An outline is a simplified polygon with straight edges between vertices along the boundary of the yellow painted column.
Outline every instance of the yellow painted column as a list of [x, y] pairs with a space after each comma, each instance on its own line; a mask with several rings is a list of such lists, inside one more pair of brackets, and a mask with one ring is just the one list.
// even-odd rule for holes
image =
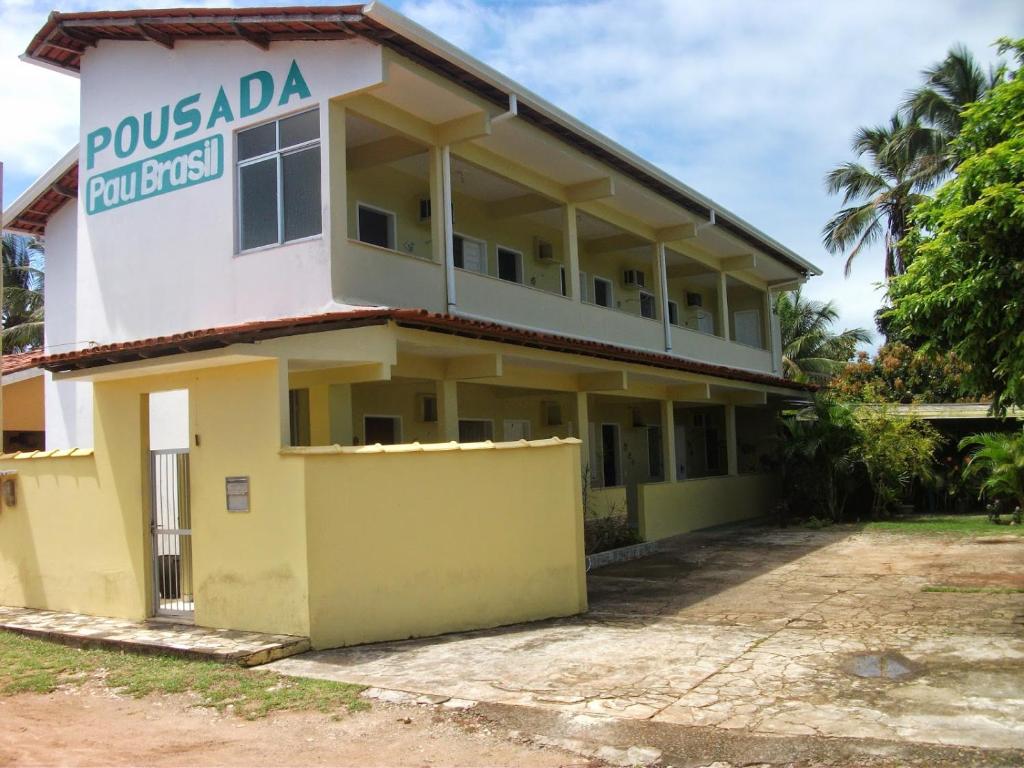
[[340, 445], [354, 445], [354, 437], [351, 390], [351, 384], [333, 384], [328, 387], [329, 418], [330, 430], [330, 443]]
[[666, 482], [677, 482], [677, 463], [675, 437], [674, 400], [663, 400], [660, 402], [661, 412], [662, 444], [662, 453]]
[[455, 441], [459, 440], [457, 384], [457, 380], [441, 379], [436, 382], [436, 390], [438, 418], [438, 439], [443, 442]]
[[291, 446], [290, 396], [290, 391], [288, 365], [288, 359], [277, 358], [279, 419], [280, 439], [281, 446]]
[[441, 148], [434, 146], [429, 148], [429, 176], [431, 211], [431, 246], [432, 260], [441, 264], [445, 264], [445, 238], [443, 208], [444, 191], [443, 182], [443, 158]]
[[736, 418], [736, 405], [729, 404], [725, 406], [725, 421], [728, 475], [733, 476], [738, 474], [738, 448]]
[[581, 441], [581, 465], [583, 470], [587, 472], [588, 477], [592, 478], [596, 468], [589, 466], [591, 459], [588, 396], [588, 392], [576, 392], [576, 410], [575, 419], [577, 436]]
[[727, 275], [724, 273], [719, 273], [718, 294], [719, 316], [718, 321], [720, 329], [720, 334], [723, 339], [730, 341], [731, 337], [729, 323], [729, 312], [727, 290]]
[[331, 444], [330, 426], [330, 413], [328, 384], [314, 384], [309, 386], [310, 445], [319, 446]]
[[580, 302], [582, 298], [580, 279], [580, 271], [577, 222], [576, 206], [569, 202], [563, 208], [564, 259], [565, 263], [568, 293], [573, 301]]

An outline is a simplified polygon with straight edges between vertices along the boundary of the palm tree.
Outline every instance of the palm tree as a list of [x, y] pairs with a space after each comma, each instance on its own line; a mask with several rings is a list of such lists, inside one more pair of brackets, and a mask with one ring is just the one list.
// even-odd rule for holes
[[969, 455], [969, 460], [964, 472], [965, 477], [984, 473], [984, 478], [981, 487], [982, 494], [996, 501], [1002, 500], [1011, 501], [1020, 509], [1024, 509], [1024, 433], [1018, 431], [1011, 433], [983, 433], [965, 437], [959, 444], [960, 449], [973, 448]]
[[853, 355], [857, 344], [870, 342], [870, 334], [862, 328], [847, 329], [837, 334], [832, 331], [832, 326], [838, 318], [838, 312], [833, 302], [814, 301], [804, 297], [799, 289], [795, 292], [779, 294], [775, 302], [775, 310], [780, 322], [782, 338], [782, 357], [784, 376], [796, 380], [825, 382], [840, 370]]
[[41, 244], [34, 238], [27, 238], [4, 232], [2, 239], [3, 294], [2, 323], [0, 342], [3, 352], [17, 352], [43, 348], [44, 290], [44, 275], [39, 266], [43, 254]]
[[864, 248], [883, 238], [885, 249], [885, 279], [902, 274], [906, 267], [899, 249], [899, 243], [909, 230], [909, 216], [912, 209], [939, 180], [933, 166], [935, 155], [934, 136], [914, 121], [908, 121], [898, 114], [892, 117], [888, 125], [858, 129], [851, 146], [859, 159], [838, 165], [826, 177], [826, 187], [830, 194], [842, 194], [844, 207], [829, 220], [823, 229], [824, 246], [833, 254], [847, 252], [845, 274], [849, 277], [853, 261]]
[[966, 106], [982, 99], [986, 93], [1003, 79], [1006, 70], [1003, 65], [992, 66], [986, 73], [965, 46], [959, 44], [951, 47], [945, 58], [922, 72], [924, 84], [908, 93], [901, 110], [909, 120], [919, 122], [931, 135], [930, 139], [935, 153], [934, 164], [938, 176], [942, 177], [953, 171], [959, 161], [950, 145], [962, 129], [961, 113]]

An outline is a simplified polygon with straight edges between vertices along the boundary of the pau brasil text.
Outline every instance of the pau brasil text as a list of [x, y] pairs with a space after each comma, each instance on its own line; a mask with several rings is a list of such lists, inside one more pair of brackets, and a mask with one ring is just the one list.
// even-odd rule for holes
[[90, 177], [86, 183], [86, 210], [89, 215], [219, 178], [223, 172], [223, 138], [217, 134], [208, 138]]

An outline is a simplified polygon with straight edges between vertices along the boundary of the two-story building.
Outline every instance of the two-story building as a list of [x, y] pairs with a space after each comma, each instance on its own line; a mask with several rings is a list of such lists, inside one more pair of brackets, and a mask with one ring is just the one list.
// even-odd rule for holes
[[[820, 270], [740, 218], [384, 5], [53, 13], [29, 45], [25, 59], [81, 80], [81, 143], [4, 212], [4, 227], [46, 239], [46, 451], [110, 447], [118, 437], [96, 419], [105, 404], [99, 386], [132, 381], [145, 399], [143, 427], [130, 430], [152, 450], [202, 451], [207, 442], [242, 448], [246, 431], [213, 435], [196, 425], [210, 417], [188, 382], [216, 380], [230, 403], [233, 371], [259, 362], [272, 364], [270, 400], [251, 404], [253, 418], [272, 409], [280, 448], [505, 442], [576, 437], [583, 444], [580, 463], [596, 513], [628, 511], [647, 539], [765, 513], [774, 480], [767, 472], [777, 408], [806, 393], [782, 377], [774, 298]], [[480, 482], [469, 475], [446, 493], [472, 494]]]

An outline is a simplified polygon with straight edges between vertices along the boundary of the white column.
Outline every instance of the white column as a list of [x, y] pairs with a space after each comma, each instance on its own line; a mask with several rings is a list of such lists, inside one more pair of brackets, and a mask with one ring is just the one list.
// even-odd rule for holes
[[672, 351], [672, 338], [668, 304], [669, 300], [667, 277], [666, 251], [664, 242], [659, 242], [655, 244], [656, 258], [655, 286], [660, 307], [659, 311], [662, 321], [664, 337], [664, 346], [666, 351]]
[[736, 406], [731, 404], [725, 405], [725, 423], [727, 450], [727, 459], [728, 475], [733, 476], [738, 475], [738, 449], [736, 415]]
[[447, 310], [449, 314], [453, 314], [457, 306], [456, 296], [454, 256], [454, 238], [451, 181], [451, 160], [450, 145], [444, 145], [441, 150], [442, 180], [442, 199], [444, 230], [444, 260], [446, 279], [446, 292]]
[[675, 439], [674, 400], [663, 400], [660, 402], [661, 412], [662, 442], [662, 450], [665, 478], [665, 482], [677, 482], [677, 463]]
[[721, 330], [721, 337], [726, 340], [731, 340], [729, 320], [729, 312], [727, 290], [727, 275], [723, 272], [719, 274], [718, 290], [719, 310], [719, 322]]
[[567, 203], [563, 208], [563, 218], [564, 258], [567, 271], [567, 283], [568, 293], [572, 300], [578, 303], [582, 298], [580, 279], [579, 249], [576, 207], [573, 203]]

